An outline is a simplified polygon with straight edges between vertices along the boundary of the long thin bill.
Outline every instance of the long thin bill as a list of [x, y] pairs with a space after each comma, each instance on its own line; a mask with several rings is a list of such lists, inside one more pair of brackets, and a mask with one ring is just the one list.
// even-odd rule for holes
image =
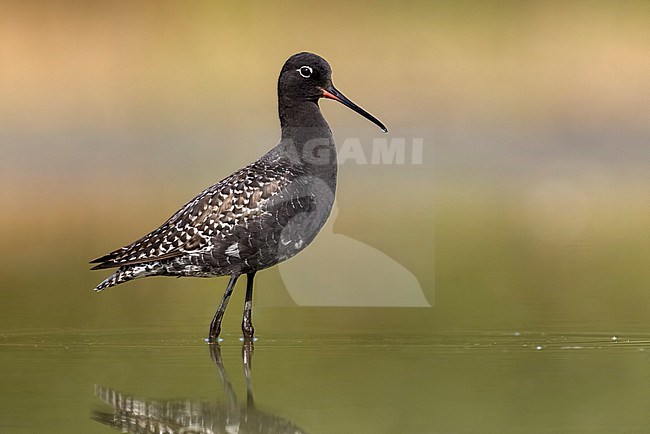
[[371, 121], [381, 128], [384, 133], [388, 133], [388, 130], [381, 121], [380, 121], [372, 115], [351, 101], [335, 88], [333, 86], [329, 89], [322, 89], [324, 98], [331, 99], [339, 102]]

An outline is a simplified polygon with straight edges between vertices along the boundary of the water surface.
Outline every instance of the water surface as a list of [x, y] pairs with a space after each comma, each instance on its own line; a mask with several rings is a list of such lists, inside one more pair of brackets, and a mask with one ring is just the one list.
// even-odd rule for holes
[[[598, 432], [644, 431], [650, 418], [644, 409], [650, 397], [649, 370], [650, 336], [635, 333], [622, 336], [524, 332], [500, 333], [431, 333], [426, 335], [313, 333], [296, 337], [266, 333], [249, 350], [233, 335], [226, 335], [217, 357], [194, 333], [159, 333], [145, 330], [120, 333], [107, 333], [64, 330], [55, 334], [3, 334], [0, 344], [0, 363], [3, 374], [1, 431], [6, 432], [147, 432], [154, 427], [167, 427], [173, 432], [184, 432], [182, 426], [204, 432], [226, 432], [227, 427], [240, 427], [242, 432], [380, 433], [409, 432]], [[250, 373], [247, 391], [246, 369]]]

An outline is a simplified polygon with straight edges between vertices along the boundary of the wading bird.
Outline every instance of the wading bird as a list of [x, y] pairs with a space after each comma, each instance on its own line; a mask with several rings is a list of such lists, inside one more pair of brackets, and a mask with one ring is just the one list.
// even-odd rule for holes
[[278, 105], [282, 135], [279, 143], [259, 159], [206, 189], [182, 207], [158, 228], [134, 242], [92, 261], [97, 264], [93, 269], [118, 268], [116, 272], [108, 277], [94, 289], [99, 291], [137, 278], [151, 276], [203, 277], [230, 276], [225, 293], [210, 326], [208, 341], [215, 342], [220, 334], [222, 318], [237, 279], [244, 274], [248, 277], [242, 328], [244, 339], [253, 339], [254, 330], [251, 319], [253, 284], [255, 273], [291, 258], [311, 243], [329, 216], [334, 201], [337, 179], [337, 163], [336, 150], [331, 131], [319, 108], [319, 99], [326, 98], [340, 102], [373, 122], [386, 132], [386, 128], [380, 121], [348, 99], [332, 85], [330, 66], [326, 60], [315, 54], [303, 52], [291, 56], [282, 67], [278, 82]]

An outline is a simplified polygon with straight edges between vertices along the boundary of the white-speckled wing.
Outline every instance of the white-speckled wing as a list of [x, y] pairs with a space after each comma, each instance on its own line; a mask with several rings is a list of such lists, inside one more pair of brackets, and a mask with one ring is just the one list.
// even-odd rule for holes
[[[130, 244], [92, 261], [99, 264], [93, 268], [98, 269], [138, 264], [183, 256], [210, 248], [210, 244], [217, 234], [226, 234], [238, 227], [248, 226], [252, 222], [261, 218], [266, 211], [266, 206], [270, 199], [278, 194], [299, 175], [295, 167], [276, 161], [271, 164], [263, 160], [258, 160], [205, 190], [185, 205], [157, 229]], [[236, 252], [232, 250], [228, 252], [234, 256]]]

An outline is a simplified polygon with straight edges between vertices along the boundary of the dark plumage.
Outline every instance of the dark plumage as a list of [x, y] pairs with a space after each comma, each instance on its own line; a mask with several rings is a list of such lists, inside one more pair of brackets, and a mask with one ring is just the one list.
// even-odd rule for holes
[[336, 100], [353, 109], [386, 130], [382, 123], [350, 101], [332, 86], [330, 65], [322, 58], [312, 53], [299, 53], [289, 58], [283, 66], [278, 83], [279, 112], [282, 134], [280, 143], [259, 159], [203, 191], [179, 210], [157, 229], [134, 242], [92, 261], [97, 264], [93, 269], [120, 268], [96, 287], [96, 292], [136, 278], [157, 275], [207, 277], [230, 275], [230, 282], [210, 328], [209, 340], [216, 340], [220, 331], [221, 320], [234, 285], [239, 275], [246, 274], [248, 282], [243, 328], [245, 338], [253, 338], [253, 329], [250, 319], [254, 273], [290, 258], [306, 247], [315, 237], [329, 215], [333, 204], [336, 186], [337, 168], [336, 150], [331, 131], [318, 106], [318, 100], [323, 97]]

